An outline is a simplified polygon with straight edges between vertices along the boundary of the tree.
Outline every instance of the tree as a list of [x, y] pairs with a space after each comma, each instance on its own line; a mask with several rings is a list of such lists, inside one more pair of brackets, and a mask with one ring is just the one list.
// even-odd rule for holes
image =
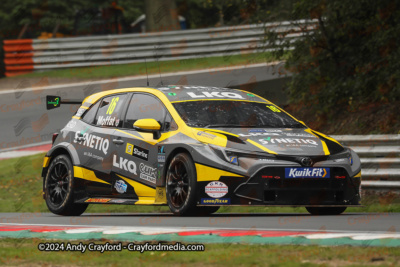
[[146, 31], [150, 32], [159, 31], [164, 31], [177, 30], [181, 28], [179, 23], [177, 9], [176, 5], [175, 0], [146, 0], [145, 4], [146, 16]]
[[[298, 0], [292, 15], [292, 19], [307, 18], [315, 22], [315, 30], [311, 32], [304, 31], [304, 36], [293, 44], [287, 42], [277, 54], [282, 55], [283, 49], [294, 46], [285, 65], [293, 74], [293, 78], [290, 84], [291, 97], [293, 101], [301, 101], [310, 105], [319, 111], [325, 112], [338, 106], [343, 108], [373, 101], [391, 101], [400, 99], [400, 50], [396, 47], [400, 40], [400, 1], [388, 0], [377, 1], [372, 0], [346, 1], [334, 0]], [[270, 34], [270, 41], [283, 40], [277, 35]]]

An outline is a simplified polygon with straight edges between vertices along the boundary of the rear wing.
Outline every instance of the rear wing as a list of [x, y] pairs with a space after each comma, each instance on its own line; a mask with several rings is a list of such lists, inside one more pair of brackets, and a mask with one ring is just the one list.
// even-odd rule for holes
[[61, 97], [59, 96], [55, 96], [47, 95], [46, 98], [46, 109], [48, 110], [60, 107], [61, 104], [81, 104], [82, 102], [82, 100], [61, 100]]

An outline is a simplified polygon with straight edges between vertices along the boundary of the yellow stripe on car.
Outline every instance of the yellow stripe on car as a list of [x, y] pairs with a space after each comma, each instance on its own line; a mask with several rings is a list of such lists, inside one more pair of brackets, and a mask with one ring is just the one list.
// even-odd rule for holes
[[361, 178], [361, 171], [353, 177], [354, 178]]
[[135, 204], [140, 204], [145, 205], [154, 204], [155, 200], [156, 190], [153, 188], [142, 184], [117, 174], [117, 176], [124, 180], [134, 188], [135, 192], [139, 199]]
[[95, 173], [93, 171], [82, 167], [75, 166], [73, 167], [74, 173], [74, 177], [90, 181], [102, 183], [106, 184], [110, 184], [109, 183], [100, 179], [96, 177]]
[[50, 161], [51, 157], [44, 157], [43, 166], [43, 168], [45, 168], [49, 166]]
[[195, 164], [197, 175], [197, 181], [201, 182], [202, 181], [216, 181], [220, 179], [220, 177], [224, 176], [243, 177], [245, 176], [222, 170], [196, 163]]
[[330, 152], [327, 146], [325, 141], [321, 140], [320, 140], [322, 144], [323, 150], [325, 154], [326, 155], [330, 155]]
[[257, 143], [258, 142], [252, 141], [254, 140], [247, 139], [247, 142], [261, 149], [262, 150], [267, 152], [271, 154], [279, 154], [273, 151], [268, 149], [262, 145]]

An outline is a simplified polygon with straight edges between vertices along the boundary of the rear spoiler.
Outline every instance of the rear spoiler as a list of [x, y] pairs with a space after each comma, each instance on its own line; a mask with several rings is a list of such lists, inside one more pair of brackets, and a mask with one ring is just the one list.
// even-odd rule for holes
[[47, 110], [48, 110], [60, 107], [61, 104], [81, 104], [82, 102], [82, 100], [64, 100], [62, 101], [60, 96], [55, 96], [47, 95], [46, 98], [46, 106]]

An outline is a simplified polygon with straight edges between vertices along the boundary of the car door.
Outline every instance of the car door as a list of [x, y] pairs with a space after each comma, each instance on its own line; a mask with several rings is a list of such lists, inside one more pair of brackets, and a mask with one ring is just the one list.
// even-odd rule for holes
[[115, 144], [113, 138], [116, 127], [123, 124], [122, 116], [126, 113], [124, 109], [128, 98], [128, 94], [117, 94], [107, 96], [101, 99], [96, 103], [97, 109], [96, 114], [93, 119], [85, 117], [93, 117], [89, 113], [91, 109], [83, 117], [81, 121], [86, 122], [80, 130], [76, 132], [74, 142], [78, 150], [80, 156], [81, 166], [90, 171], [85, 171], [86, 180], [86, 188], [89, 194], [93, 196], [99, 196], [110, 195], [112, 182], [111, 175], [112, 163], [113, 155], [117, 152], [118, 140]]
[[[157, 178], [159, 169], [163, 167], [162, 163], [164, 160], [160, 160], [158, 151], [162, 147], [158, 145], [159, 139], [154, 139], [153, 133], [140, 132], [133, 129], [133, 124], [140, 119], [154, 119], [160, 123], [162, 133], [172, 130], [171, 123], [172, 118], [163, 104], [156, 96], [144, 93], [134, 93], [128, 104], [123, 126], [116, 130], [114, 138], [120, 140], [120, 144], [117, 148], [118, 156], [114, 156], [112, 169], [115, 174], [116, 179], [114, 183], [116, 184], [114, 193], [117, 193], [118, 183], [128, 183], [134, 188], [134, 192], [130, 192], [129, 196], [133, 198], [146, 197], [154, 197]], [[129, 192], [125, 192], [121, 194], [126, 196]]]

